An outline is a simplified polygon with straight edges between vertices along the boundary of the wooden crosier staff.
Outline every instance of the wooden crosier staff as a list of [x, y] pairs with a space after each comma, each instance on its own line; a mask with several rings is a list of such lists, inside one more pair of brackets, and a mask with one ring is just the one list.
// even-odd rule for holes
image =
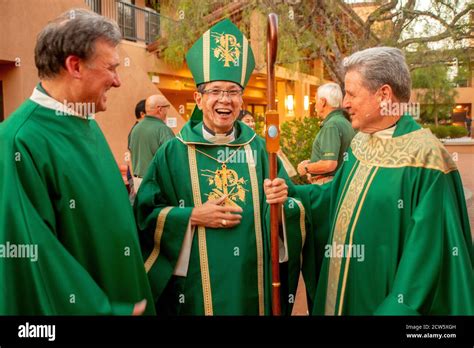
[[[268, 17], [267, 28], [267, 101], [266, 124], [266, 147], [269, 154], [270, 180], [277, 178], [277, 153], [279, 149], [280, 132], [279, 129], [279, 118], [275, 103], [275, 66], [277, 48], [278, 18], [276, 14], [270, 13]], [[271, 231], [271, 247], [272, 269], [272, 312], [274, 316], [281, 316], [280, 290], [279, 259], [279, 246], [278, 242], [279, 230], [279, 214], [280, 204], [271, 204], [270, 209]]]

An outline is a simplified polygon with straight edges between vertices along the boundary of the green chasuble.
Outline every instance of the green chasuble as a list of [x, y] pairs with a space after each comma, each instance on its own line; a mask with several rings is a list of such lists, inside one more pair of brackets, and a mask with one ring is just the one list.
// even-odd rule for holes
[[[176, 138], [169, 141], [158, 150], [141, 185], [134, 207], [140, 234], [142, 249], [147, 259], [145, 264], [156, 303], [157, 315], [267, 315], [271, 313], [271, 271], [269, 213], [270, 209], [263, 192], [263, 181], [268, 175], [268, 160], [264, 141], [241, 122], [235, 122], [235, 140], [225, 145], [216, 145], [207, 141], [202, 134], [202, 122], [191, 121], [186, 124]], [[295, 297], [301, 262], [301, 248], [305, 238], [304, 209], [299, 201], [289, 198], [285, 204], [283, 216], [285, 233], [280, 251], [286, 249], [287, 261], [280, 263], [282, 286], [282, 312], [290, 314]], [[241, 223], [232, 229], [203, 228], [190, 228], [189, 221], [193, 207], [202, 205], [210, 199], [216, 199], [225, 194], [229, 195], [224, 204], [240, 206], [243, 210]], [[280, 175], [291, 185], [284, 169], [280, 169]]]
[[474, 282], [472, 241], [461, 180], [455, 164], [446, 150], [428, 129], [423, 129], [408, 115], [401, 118], [394, 129], [372, 134], [358, 133], [352, 141], [348, 159], [331, 184], [322, 186], [308, 185], [297, 188], [304, 202], [312, 202], [312, 210], [307, 212], [311, 227], [306, 246], [303, 269], [313, 314], [318, 315], [474, 315]]
[[0, 315], [130, 315], [136, 302], [145, 298], [149, 301], [145, 314], [154, 314], [151, 293], [144, 269], [132, 211], [122, 179], [109, 147], [95, 120], [72, 115], [70, 110], [36, 88], [29, 100], [25, 101], [0, 127], [0, 274], [1, 280]]

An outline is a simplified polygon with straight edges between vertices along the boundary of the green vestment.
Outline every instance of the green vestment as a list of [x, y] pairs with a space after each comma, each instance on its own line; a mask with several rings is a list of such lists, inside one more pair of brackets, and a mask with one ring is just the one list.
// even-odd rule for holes
[[[95, 120], [72, 116], [64, 106], [36, 88], [31, 98], [23, 103], [0, 127], [0, 270], [1, 282], [0, 315], [89, 315], [132, 314], [133, 304], [145, 298], [149, 301], [145, 314], [154, 314], [149, 285], [145, 274], [132, 211], [120, 173], [107, 143]], [[25, 252], [21, 258], [5, 251], [6, 245], [25, 249], [37, 247], [36, 260]]]
[[[147, 259], [145, 264], [156, 303], [157, 315], [267, 315], [271, 313], [271, 272], [269, 214], [269, 207], [265, 200], [262, 183], [268, 175], [268, 159], [263, 139], [257, 137], [253, 131], [238, 121], [235, 125], [236, 139], [226, 145], [216, 145], [205, 140], [202, 134], [202, 122], [188, 122], [177, 136], [162, 146], [157, 152], [142, 183], [135, 202], [135, 211], [143, 252]], [[305, 238], [304, 209], [299, 201], [289, 198], [284, 210], [288, 262], [280, 263], [282, 286], [282, 308], [284, 313], [290, 313], [296, 292], [301, 260], [301, 248]], [[243, 210], [241, 223], [234, 228], [224, 229], [198, 227], [193, 229], [188, 256], [183, 257], [182, 248], [185, 235], [191, 235], [189, 221], [193, 207], [202, 205], [208, 200], [217, 198], [228, 193], [226, 204], [241, 206]], [[279, 174], [290, 182], [282, 169]]]
[[132, 154], [132, 162], [134, 175], [142, 178], [145, 174], [152, 159], [158, 148], [167, 141], [174, 138], [174, 132], [160, 119], [153, 116], [145, 116], [145, 118], [134, 127], [131, 133], [129, 147]]
[[411, 117], [406, 115], [399, 120], [393, 133], [388, 135], [358, 133], [352, 141], [348, 159], [331, 184], [322, 187], [314, 185], [297, 188], [304, 202], [312, 201], [312, 210], [307, 212], [311, 227], [306, 246], [303, 270], [314, 315], [474, 315], [474, 282], [472, 241], [461, 180], [455, 164], [442, 144], [426, 129], [421, 129]]

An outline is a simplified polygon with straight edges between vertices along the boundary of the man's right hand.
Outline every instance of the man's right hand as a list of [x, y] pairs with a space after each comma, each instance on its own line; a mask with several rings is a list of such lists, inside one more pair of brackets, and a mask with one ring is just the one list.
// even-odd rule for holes
[[241, 214], [243, 210], [237, 206], [224, 206], [222, 205], [227, 197], [226, 195], [216, 200], [210, 200], [208, 201], [200, 207], [196, 207], [192, 210], [191, 219], [191, 225], [196, 226], [200, 226], [214, 228], [231, 228], [241, 223]]
[[145, 311], [147, 303], [147, 300], [145, 299], [141, 300], [143, 301], [138, 302], [135, 304], [133, 309], [132, 316], [142, 316]]

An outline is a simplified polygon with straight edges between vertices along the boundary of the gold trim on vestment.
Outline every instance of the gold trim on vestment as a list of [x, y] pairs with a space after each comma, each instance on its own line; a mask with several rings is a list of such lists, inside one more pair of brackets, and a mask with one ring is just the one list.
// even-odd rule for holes
[[354, 156], [361, 162], [368, 165], [391, 168], [408, 167], [418, 167], [437, 170], [441, 171], [446, 174], [457, 169], [456, 165], [452, 159], [449, 153], [437, 138], [433, 135], [429, 129], [421, 129], [398, 137], [390, 138], [383, 138], [360, 132], [352, 140], [351, 146]]
[[335, 220], [339, 212], [340, 207], [346, 192], [346, 188], [350, 182], [351, 182], [352, 178], [351, 176], [355, 169], [358, 168], [360, 162], [356, 161], [353, 166], [349, 174], [345, 183], [339, 199], [339, 201], [337, 205], [335, 218]]
[[302, 239], [302, 244], [301, 246], [303, 250], [306, 238], [306, 234], [305, 215], [305, 209], [302, 203], [298, 200], [294, 198], [290, 198], [294, 201], [295, 201], [298, 206], [300, 210], [300, 227]]
[[208, 29], [203, 35], [203, 74], [204, 82], [206, 82], [210, 81], [210, 32]]
[[243, 40], [243, 47], [242, 64], [241, 82], [240, 85], [243, 86], [244, 86], [246, 74], [247, 72], [247, 66], [248, 46], [248, 41], [246, 37], [244, 35]]
[[[207, 251], [206, 234], [206, 229], [202, 226], [198, 226], [198, 241], [199, 247], [200, 265], [202, 284], [203, 291], [204, 309], [205, 315], [213, 315], [212, 295]], [[198, 207], [202, 206], [201, 194], [197, 166], [195, 146], [191, 145], [188, 148], [188, 154], [190, 173], [193, 194], [194, 206]]]
[[[294, 198], [291, 198], [298, 206], [300, 210], [300, 228], [302, 241], [301, 244], [301, 251], [303, 250], [306, 238], [306, 234], [305, 215], [305, 210], [303, 204], [298, 200]], [[300, 261], [300, 265], [302, 265], [303, 260], [303, 256], [301, 252]]]
[[365, 201], [368, 192], [374, 178], [379, 168], [377, 166], [370, 176], [366, 187], [357, 209], [356, 215], [353, 222], [349, 238], [349, 245], [348, 249], [349, 251], [349, 255], [345, 256], [346, 260], [344, 268], [344, 272], [342, 285], [341, 292], [339, 299], [338, 311], [338, 315], [342, 315], [342, 311], [345, 291], [348, 273], [351, 257], [352, 248], [354, 232], [359, 218], [360, 213]]
[[[340, 209], [336, 216], [336, 220], [334, 226], [331, 243], [331, 247], [335, 246], [344, 245], [347, 235], [348, 230], [353, 214], [368, 178], [374, 166], [360, 164], [359, 165], [351, 181], [341, 204]], [[337, 290], [338, 290], [342, 257], [337, 257], [332, 254], [336, 251], [331, 250], [328, 279], [325, 309], [325, 315], [335, 315], [337, 296]]]
[[252, 154], [251, 146], [248, 143], [244, 148], [247, 155], [247, 159], [252, 191], [254, 214], [254, 222], [256, 239], [257, 255], [257, 265], [258, 287], [259, 309], [259, 315], [265, 315], [264, 300], [264, 269], [262, 232], [261, 225], [260, 206], [259, 191], [256, 170], [256, 158], [251, 161], [249, 160], [248, 156]]
[[157, 220], [154, 236], [154, 247], [152, 251], [147, 259], [144, 264], [147, 274], [151, 268], [156, 261], [159, 255], [162, 236], [167, 215], [172, 208], [173, 207], [164, 207], [158, 215]]

